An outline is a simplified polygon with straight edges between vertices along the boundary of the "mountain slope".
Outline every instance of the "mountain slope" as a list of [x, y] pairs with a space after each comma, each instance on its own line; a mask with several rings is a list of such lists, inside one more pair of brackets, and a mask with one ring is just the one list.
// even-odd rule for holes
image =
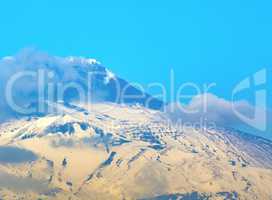
[[[17, 180], [19, 176], [22, 181], [17, 184], [1, 183], [0, 197], [4, 199], [16, 199], [20, 197], [28, 199], [121, 199], [237, 199], [271, 199], [272, 190], [269, 186], [272, 182], [272, 172], [271, 141], [232, 130], [194, 130], [184, 127], [177, 127], [168, 123], [160, 111], [151, 110], [140, 106], [132, 106], [107, 103], [99, 103], [83, 105], [60, 104], [66, 108], [65, 114], [58, 115], [54, 114], [41, 117], [34, 117], [10, 122], [0, 125], [0, 145], [9, 148], [14, 148], [19, 150], [8, 150], [10, 156], [15, 152], [32, 152], [35, 156], [28, 156], [14, 163], [1, 158], [1, 148], [0, 152], [0, 175]], [[31, 187], [34, 183], [37, 187]]]

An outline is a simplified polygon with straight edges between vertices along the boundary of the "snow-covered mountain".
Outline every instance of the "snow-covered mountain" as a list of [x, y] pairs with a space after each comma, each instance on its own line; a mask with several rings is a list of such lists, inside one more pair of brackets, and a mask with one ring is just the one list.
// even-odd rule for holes
[[[272, 181], [272, 142], [268, 140], [232, 130], [193, 130], [179, 127], [169, 124], [163, 113], [139, 106], [124, 105], [109, 103], [97, 103], [90, 105], [58, 105], [66, 108], [66, 114], [53, 114], [41, 117], [31, 117], [2, 124], [0, 128], [0, 189], [0, 197], [4, 199], [78, 199], [82, 200], [101, 199], [271, 199], [272, 189], [270, 185]], [[11, 181], [2, 181], [4, 177]], [[11, 157], [15, 159], [7, 159]]]
[[[272, 198], [272, 141], [231, 129], [193, 129], [174, 122], [168, 114], [163, 113], [160, 109], [164, 106], [163, 102], [143, 92], [126, 81], [120, 78], [96, 60], [78, 57], [55, 57], [34, 51], [28, 50], [13, 57], [3, 58], [0, 62], [0, 92], [5, 93], [5, 87], [10, 79], [16, 75], [27, 72], [27, 76], [14, 84], [12, 88], [12, 96], [17, 104], [25, 109], [34, 111], [27, 114], [18, 113], [10, 108], [3, 94], [0, 98], [0, 120], [5, 121], [0, 124], [0, 199], [24, 199], [37, 200], [46, 199], [93, 200], [118, 199], [122, 200], [137, 199], [174, 199], [193, 200], [216, 199], [233, 200], [237, 199], [248, 200], [255, 199], [268, 200]], [[88, 101], [82, 101], [81, 94], [92, 96]], [[63, 95], [59, 96], [59, 86], [66, 86]], [[43, 77], [41, 82], [37, 74]], [[40, 110], [41, 105], [46, 106]], [[40, 98], [42, 88], [42, 98]]]

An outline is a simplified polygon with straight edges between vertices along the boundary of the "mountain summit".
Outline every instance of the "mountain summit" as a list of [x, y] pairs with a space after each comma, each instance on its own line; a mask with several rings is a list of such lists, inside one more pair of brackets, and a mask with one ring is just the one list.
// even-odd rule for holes
[[161, 100], [155, 98], [123, 79], [119, 77], [105, 67], [99, 62], [94, 59], [79, 57], [59, 57], [53, 56], [31, 49], [27, 49], [14, 56], [3, 57], [0, 61], [0, 66], [1, 72], [0, 77], [1, 83], [0, 89], [4, 94], [0, 99], [0, 106], [2, 110], [6, 110], [11, 104], [6, 98], [8, 94], [12, 100], [12, 104], [16, 104], [16, 107], [29, 108], [29, 106], [40, 105], [43, 109], [37, 108], [33, 109], [37, 112], [44, 111], [45, 104], [49, 102], [53, 103], [62, 101], [66, 103], [77, 102], [85, 103], [96, 102], [110, 102], [120, 104], [124, 104], [133, 105], [137, 104], [152, 109], [161, 109], [164, 104]]

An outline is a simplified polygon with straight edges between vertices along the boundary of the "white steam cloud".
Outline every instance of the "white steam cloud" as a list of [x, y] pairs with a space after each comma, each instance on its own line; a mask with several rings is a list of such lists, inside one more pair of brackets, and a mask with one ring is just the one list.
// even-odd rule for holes
[[[264, 113], [260, 112], [259, 108], [254, 107], [246, 101], [238, 101], [234, 102], [226, 100], [210, 93], [194, 96], [188, 104], [184, 105], [177, 103], [173, 103], [169, 105], [166, 109], [167, 114], [173, 121], [185, 124], [202, 124], [209, 126], [209, 124], [212, 126], [233, 128], [246, 131], [260, 135], [266, 137], [272, 138], [271, 128], [272, 112], [269, 110], [264, 110]], [[244, 118], [254, 120], [254, 125], [259, 127], [261, 123], [265, 126], [265, 130], [258, 130], [258, 128], [254, 128], [251, 124], [247, 124], [244, 120], [240, 118], [241, 114]], [[265, 115], [266, 120], [263, 122], [263, 116], [260, 116], [260, 113]]]
[[[101, 64], [94, 59], [78, 57], [65, 57], [65, 58], [54, 56], [50, 56], [43, 52], [38, 51], [34, 49], [24, 49], [17, 54], [18, 55], [5, 57], [0, 60], [0, 111], [1, 109], [0, 120], [1, 121], [14, 115], [13, 111], [8, 104], [6, 96], [7, 92], [11, 92], [12, 97], [18, 106], [28, 106], [32, 103], [38, 101], [38, 88], [47, 88], [49, 82], [63, 85], [71, 83], [86, 84], [87, 77], [85, 76], [89, 71], [98, 69], [104, 72], [105, 68], [101, 66]], [[44, 77], [47, 79], [42, 82], [38, 82], [38, 76], [31, 76], [31, 72], [37, 74], [41, 70], [48, 75], [52, 77]], [[7, 87], [12, 78], [17, 76], [18, 80], [12, 85], [12, 91], [7, 91]]]

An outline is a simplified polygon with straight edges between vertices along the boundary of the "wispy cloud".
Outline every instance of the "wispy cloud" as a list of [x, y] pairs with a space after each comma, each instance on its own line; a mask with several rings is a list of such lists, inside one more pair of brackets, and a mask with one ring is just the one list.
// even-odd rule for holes
[[235, 128], [240, 129], [268, 137], [272, 138], [271, 127], [272, 112], [270, 110], [266, 110], [266, 131], [260, 131], [250, 126], [250, 124], [245, 123], [237, 114], [237, 112], [245, 117], [249, 119], [255, 118], [257, 123], [265, 123], [261, 121], [262, 117], [258, 116], [259, 112], [255, 112], [259, 109], [255, 107], [246, 101], [238, 101], [234, 102], [226, 100], [215, 95], [210, 93], [194, 96], [188, 104], [184, 105], [177, 103], [173, 103], [168, 105], [166, 109], [166, 113], [168, 117], [174, 121], [178, 121], [179, 120], [183, 123], [192, 123], [190, 124], [198, 123], [202, 123], [207, 122], [215, 124], [216, 126], [223, 127]]

